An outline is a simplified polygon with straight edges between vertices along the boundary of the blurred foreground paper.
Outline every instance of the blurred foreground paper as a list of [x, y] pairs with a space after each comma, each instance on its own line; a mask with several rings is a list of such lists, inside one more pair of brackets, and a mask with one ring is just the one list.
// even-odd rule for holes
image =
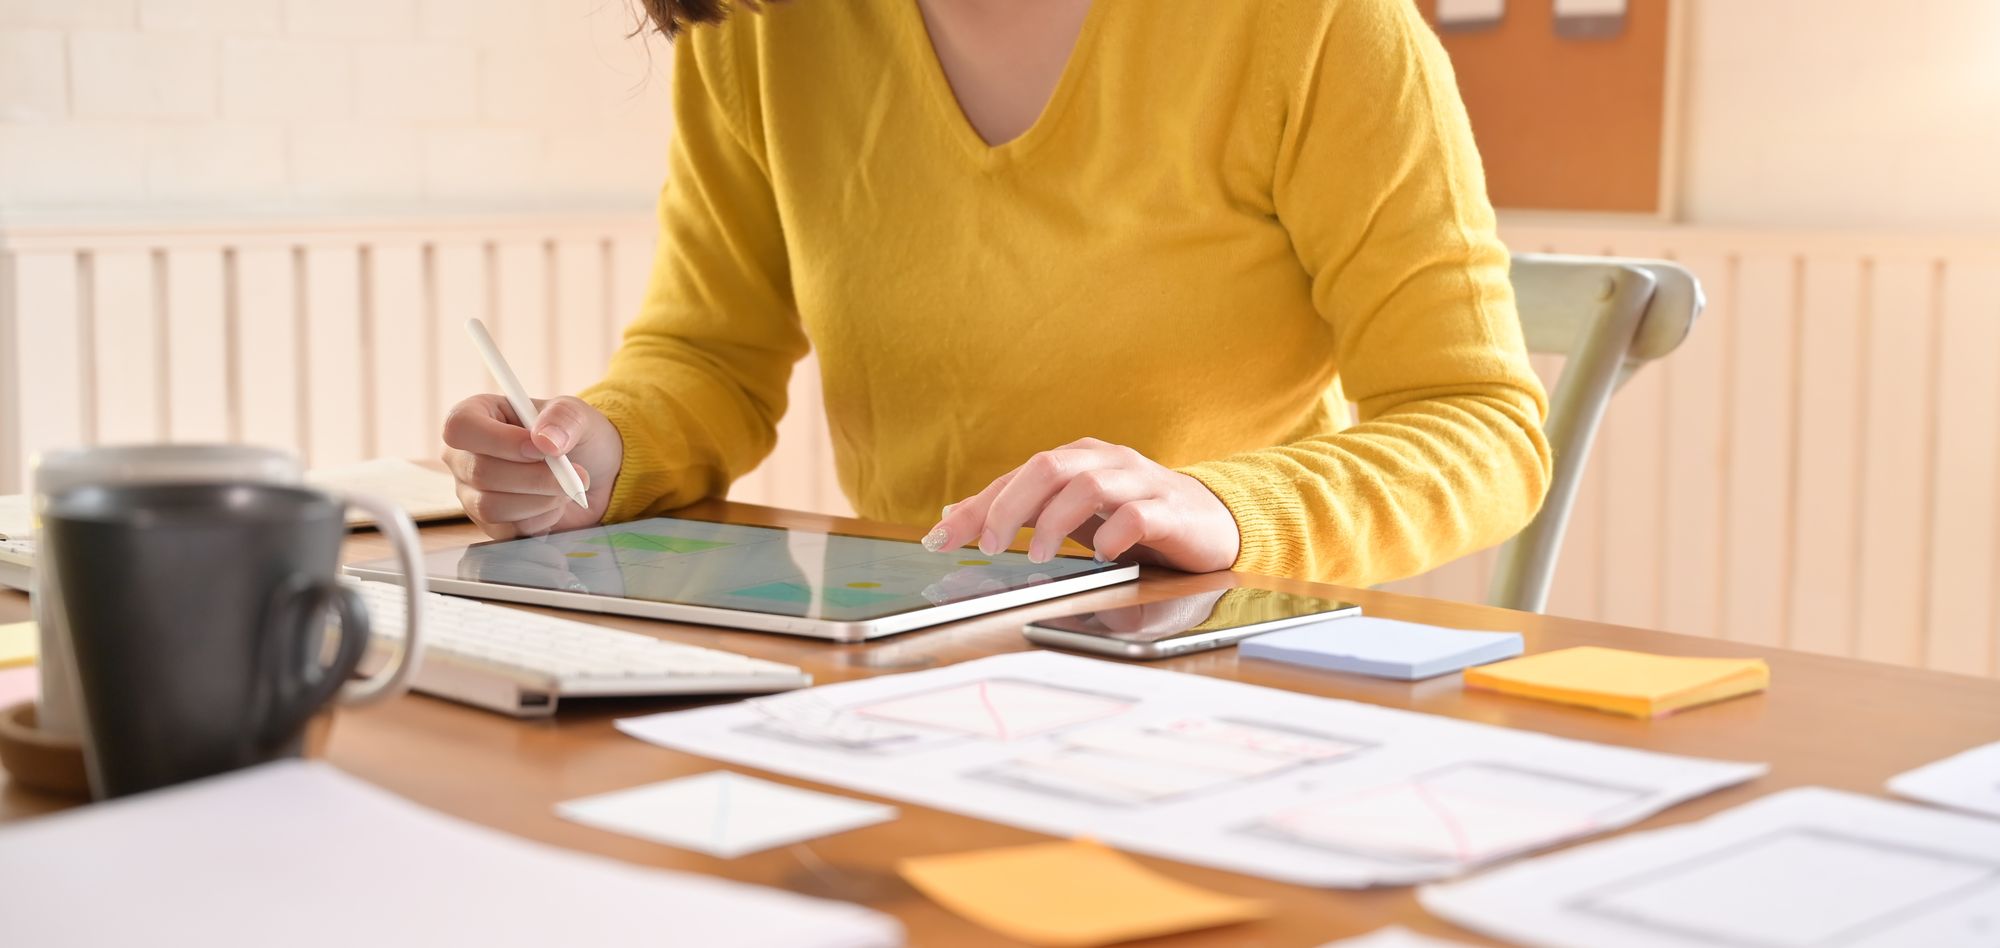
[[289, 760], [0, 828], [0, 872], [7, 908], [0, 915], [0, 944], [54, 947], [168, 943], [343, 948], [356, 945], [463, 945], [543, 947], [561, 945], [707, 945], [844, 948], [885, 948], [903, 943], [897, 920], [861, 907], [713, 878], [649, 869], [523, 840], [426, 809], [320, 763]]

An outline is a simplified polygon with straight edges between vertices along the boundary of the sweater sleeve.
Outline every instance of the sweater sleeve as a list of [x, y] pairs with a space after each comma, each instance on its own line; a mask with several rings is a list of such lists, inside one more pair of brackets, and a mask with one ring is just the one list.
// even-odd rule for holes
[[1529, 365], [1509, 282], [1509, 254], [1497, 236], [1478, 156], [1446, 55], [1409, 0], [1323, 0], [1316, 44], [1303, 69], [1277, 80], [1288, 109], [1272, 186], [1276, 212], [1310, 278], [1313, 305], [1331, 328], [1341, 388], [1359, 406], [1358, 424], [1340, 431], [1184, 468], [1230, 508], [1242, 535], [1237, 569], [1363, 586], [1411, 575], [1508, 538], [1532, 519], [1545, 494], [1552, 459], [1542, 432], [1547, 397]]
[[580, 396], [608, 416], [624, 438], [623, 463], [606, 512], [606, 521], [627, 520], [723, 493], [772, 450], [793, 364], [808, 350], [794, 306], [783, 234], [756, 123], [745, 119], [747, 95], [735, 68], [739, 31], [727, 27], [690, 32], [675, 48], [672, 95], [675, 123], [667, 179], [659, 203], [660, 243], [643, 308], [628, 329], [605, 378]]

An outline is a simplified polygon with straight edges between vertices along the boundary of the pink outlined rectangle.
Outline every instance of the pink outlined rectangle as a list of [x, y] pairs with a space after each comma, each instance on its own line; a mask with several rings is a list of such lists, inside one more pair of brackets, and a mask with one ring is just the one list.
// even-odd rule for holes
[[854, 708], [852, 712], [862, 717], [915, 725], [1001, 741], [1015, 741], [1122, 714], [1135, 706], [1132, 700], [1015, 679], [988, 679], [889, 699]]
[[1267, 828], [1300, 841], [1349, 852], [1399, 859], [1477, 863], [1540, 848], [1597, 831], [1606, 812], [1639, 800], [1646, 791], [1585, 781], [1501, 765], [1468, 763], [1281, 811], [1265, 820]]

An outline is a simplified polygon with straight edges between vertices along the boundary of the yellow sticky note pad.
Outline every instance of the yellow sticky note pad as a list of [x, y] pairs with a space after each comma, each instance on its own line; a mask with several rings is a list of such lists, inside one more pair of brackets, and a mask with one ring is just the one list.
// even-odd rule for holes
[[1593, 708], [1636, 717], [1651, 717], [1763, 690], [1769, 685], [1769, 667], [1760, 659], [1676, 658], [1586, 645], [1533, 655], [1466, 670], [1464, 675], [1466, 686]]
[[1264, 918], [1270, 910], [1264, 902], [1216, 893], [1174, 881], [1093, 840], [1073, 840], [902, 860], [897, 868], [903, 877], [932, 899], [965, 918], [1010, 937], [1037, 945], [1084, 948]]
[[32, 622], [0, 625], [0, 669], [31, 665], [35, 664], [38, 658], [39, 638], [36, 624]]

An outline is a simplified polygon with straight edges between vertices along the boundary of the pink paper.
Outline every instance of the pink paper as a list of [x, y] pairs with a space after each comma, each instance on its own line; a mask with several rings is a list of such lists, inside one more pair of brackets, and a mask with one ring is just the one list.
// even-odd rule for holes
[[35, 699], [39, 692], [39, 669], [33, 665], [0, 670], [0, 708], [10, 707], [20, 702]]

